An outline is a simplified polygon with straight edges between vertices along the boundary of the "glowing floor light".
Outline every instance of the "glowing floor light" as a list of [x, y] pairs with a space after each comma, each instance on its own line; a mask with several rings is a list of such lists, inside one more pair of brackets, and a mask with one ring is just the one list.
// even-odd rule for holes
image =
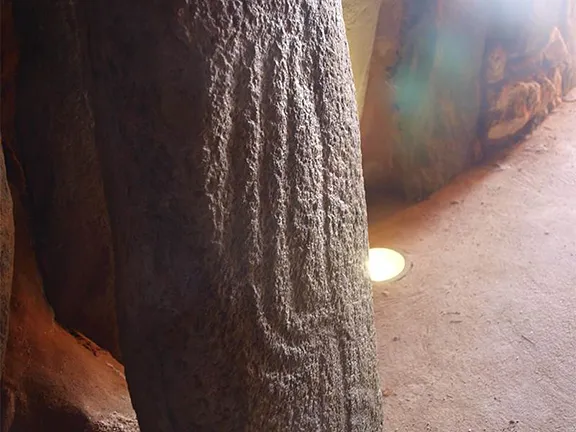
[[406, 267], [406, 260], [402, 254], [394, 250], [386, 248], [370, 248], [369, 253], [368, 268], [370, 277], [373, 282], [382, 282], [391, 280], [402, 275]]

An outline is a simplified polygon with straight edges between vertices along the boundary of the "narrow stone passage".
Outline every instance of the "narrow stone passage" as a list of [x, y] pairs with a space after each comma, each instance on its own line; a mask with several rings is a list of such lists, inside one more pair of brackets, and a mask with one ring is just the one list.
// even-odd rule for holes
[[463, 175], [430, 199], [387, 218], [373, 215], [384, 214], [371, 208], [370, 233], [371, 247], [388, 246], [404, 251], [413, 268], [400, 281], [373, 287], [379, 348], [379, 367], [384, 395], [386, 431], [418, 432], [503, 431], [525, 432], [576, 431], [576, 104], [567, 102], [548, 118], [533, 135], [510, 151]]

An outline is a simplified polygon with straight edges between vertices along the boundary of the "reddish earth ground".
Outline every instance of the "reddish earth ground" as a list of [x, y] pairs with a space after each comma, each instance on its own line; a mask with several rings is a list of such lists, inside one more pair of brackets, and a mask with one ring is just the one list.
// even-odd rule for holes
[[528, 139], [506, 154], [461, 176], [429, 200], [386, 217], [383, 211], [371, 211], [370, 231], [371, 247], [390, 246], [405, 251], [413, 267], [400, 281], [374, 287], [381, 378], [385, 396], [386, 431], [418, 432], [503, 431], [525, 432], [576, 431], [576, 104], [567, 102], [563, 105]]

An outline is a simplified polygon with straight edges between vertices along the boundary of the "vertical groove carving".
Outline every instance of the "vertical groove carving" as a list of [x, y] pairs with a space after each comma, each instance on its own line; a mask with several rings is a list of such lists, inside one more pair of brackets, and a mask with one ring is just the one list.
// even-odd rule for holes
[[115, 242], [121, 340], [130, 389], [143, 431], [221, 430], [274, 431], [379, 431], [382, 421], [375, 354], [371, 291], [365, 269], [367, 234], [357, 115], [340, 3], [297, 0], [253, 1], [143, 2], [136, 8], [110, 0], [88, 5], [97, 133]]

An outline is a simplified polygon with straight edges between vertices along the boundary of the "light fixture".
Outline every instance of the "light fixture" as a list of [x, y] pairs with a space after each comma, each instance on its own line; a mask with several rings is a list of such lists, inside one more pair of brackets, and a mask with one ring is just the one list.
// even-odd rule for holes
[[403, 276], [407, 267], [407, 263], [405, 257], [400, 253], [394, 250], [386, 248], [371, 248], [369, 251], [368, 267], [370, 278], [373, 282], [384, 282], [393, 280]]

